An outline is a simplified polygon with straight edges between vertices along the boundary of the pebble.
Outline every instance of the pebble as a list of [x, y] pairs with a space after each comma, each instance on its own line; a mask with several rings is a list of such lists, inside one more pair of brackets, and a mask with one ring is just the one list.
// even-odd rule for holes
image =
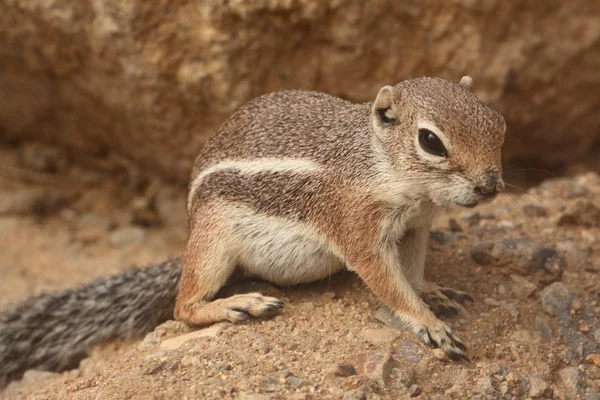
[[479, 378], [476, 383], [474, 388], [474, 392], [479, 393], [485, 396], [490, 396], [490, 398], [495, 398], [496, 391], [493, 385], [492, 378], [489, 376], [484, 376]]
[[373, 350], [357, 354], [347, 359], [355, 368], [358, 374], [366, 376], [371, 379], [384, 384], [390, 374], [393, 367], [393, 359], [389, 353], [378, 350]]
[[534, 341], [535, 337], [534, 333], [530, 331], [525, 329], [515, 331], [512, 335], [511, 333], [511, 339], [516, 341], [519, 342], [526, 343], [530, 343]]
[[300, 378], [296, 376], [290, 376], [286, 378], [286, 382], [295, 387], [299, 388], [310, 385], [311, 383]]
[[575, 367], [567, 367], [558, 371], [559, 380], [565, 388], [573, 393], [576, 392], [580, 376], [580, 371]]
[[171, 351], [179, 348], [185, 343], [189, 341], [194, 339], [210, 337], [214, 337], [218, 336], [223, 329], [226, 324], [220, 323], [207, 328], [194, 331], [189, 333], [165, 340], [159, 346], [161, 350], [167, 350]]
[[333, 366], [332, 371], [333, 375], [340, 377], [346, 377], [358, 374], [355, 368], [351, 363], [343, 361], [343, 362], [338, 363]]
[[536, 321], [536, 329], [540, 335], [542, 339], [546, 341], [550, 341], [552, 338], [552, 330], [550, 326], [546, 320], [541, 319]]
[[405, 340], [398, 345], [394, 351], [395, 358], [401, 361], [407, 361], [410, 363], [416, 364], [419, 363], [427, 352], [427, 350], [421, 345], [411, 340]]
[[483, 300], [483, 303], [490, 306], [497, 307], [501, 305], [501, 303], [497, 300], [493, 298], [488, 297]]
[[367, 398], [368, 390], [369, 392], [368, 387], [364, 386], [360, 386], [362, 387], [345, 392], [343, 396], [343, 400], [366, 400]]
[[120, 228], [112, 232], [109, 236], [109, 241], [113, 246], [118, 247], [122, 247], [127, 245], [136, 244], [143, 242], [146, 233], [145, 230], [139, 227], [131, 226]]
[[586, 360], [587, 362], [596, 366], [600, 366], [600, 354], [594, 353], [587, 355]]
[[417, 385], [416, 384], [412, 384], [409, 389], [407, 393], [411, 396], [409, 397], [414, 397], [418, 396], [421, 392], [421, 388]]
[[542, 397], [549, 388], [549, 387], [548, 383], [541, 379], [536, 377], [531, 377], [529, 380], [529, 396], [534, 397], [532, 398]]
[[525, 278], [519, 275], [511, 274], [510, 277], [513, 283], [511, 287], [511, 290], [515, 296], [521, 299], [524, 299], [530, 296], [537, 288], [537, 286]]
[[561, 316], [565, 317], [570, 315], [571, 304], [575, 296], [574, 290], [561, 282], [555, 282], [542, 290], [541, 295], [542, 308], [549, 314], [553, 316]]

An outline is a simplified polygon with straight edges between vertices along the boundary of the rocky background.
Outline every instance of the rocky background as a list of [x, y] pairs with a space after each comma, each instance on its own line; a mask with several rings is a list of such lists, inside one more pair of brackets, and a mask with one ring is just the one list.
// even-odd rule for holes
[[600, 4], [587, 0], [533, 2], [526, 0], [434, 0], [414, 1], [298, 0], [206, 1], [172, 0], [143, 1], [131, 0], [3, 0], [0, 4], [0, 133], [4, 139], [34, 138], [66, 146], [77, 152], [101, 154], [111, 150], [155, 172], [184, 183], [198, 148], [233, 110], [250, 97], [285, 88], [316, 89], [357, 101], [372, 100], [382, 85], [425, 74], [457, 79], [466, 74], [473, 75], [476, 93], [506, 115], [509, 129], [505, 151], [507, 163], [517, 160], [540, 160], [550, 164], [576, 161], [590, 152], [600, 135], [600, 72]]
[[[358, 101], [371, 100], [380, 86], [418, 75], [435, 75], [455, 79], [472, 74], [477, 94], [505, 114], [509, 127], [505, 148], [506, 178], [512, 190], [485, 207], [441, 216], [430, 239], [428, 278], [471, 293], [475, 300], [461, 315], [448, 321], [468, 345], [472, 364], [456, 364], [416, 342], [411, 334], [393, 328], [379, 302], [354, 275], [347, 272], [320, 283], [293, 288], [276, 288], [256, 281], [236, 290], [260, 290], [286, 300], [286, 312], [272, 320], [237, 325], [221, 324], [194, 333], [171, 320], [139, 340], [96, 347], [77, 369], [59, 374], [32, 371], [0, 392], [6, 399], [348, 399], [451, 399], [600, 398], [600, 177], [594, 171], [600, 171], [600, 5], [593, 1], [457, 0], [392, 1], [304, 0], [203, 1], [175, 0], [142, 1], [2, 0], [0, 8], [0, 310], [29, 295], [79, 285], [93, 279], [180, 254], [187, 236], [184, 187], [195, 152], [233, 110], [250, 97], [282, 88], [317, 89]], [[527, 177], [534, 172], [537, 183], [532, 187]]]

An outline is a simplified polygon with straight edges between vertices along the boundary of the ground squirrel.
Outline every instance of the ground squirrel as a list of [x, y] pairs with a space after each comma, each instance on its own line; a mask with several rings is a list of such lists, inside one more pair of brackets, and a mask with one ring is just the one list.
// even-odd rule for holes
[[438, 211], [453, 207], [472, 207], [503, 190], [501, 153], [506, 127], [503, 117], [474, 96], [470, 76], [457, 82], [436, 78], [417, 78], [381, 88], [374, 102], [357, 104], [321, 93], [305, 91], [283, 91], [264, 95], [245, 104], [228, 119], [202, 149], [193, 166], [189, 187], [188, 206], [190, 235], [182, 258], [104, 279], [80, 288], [35, 297], [0, 316], [0, 384], [20, 376], [28, 368], [59, 370], [75, 366], [91, 345], [113, 338], [127, 338], [150, 331], [160, 322], [173, 317], [190, 325], [201, 326], [224, 320], [235, 322], [274, 314], [284, 306], [280, 300], [252, 292], [213, 301], [215, 295], [235, 273], [260, 278], [278, 285], [290, 285], [319, 280], [345, 268], [355, 271], [365, 283], [425, 344], [443, 349], [451, 359], [465, 358], [465, 346], [446, 324], [435, 315], [453, 310], [470, 295], [424, 281], [425, 256], [431, 223]]

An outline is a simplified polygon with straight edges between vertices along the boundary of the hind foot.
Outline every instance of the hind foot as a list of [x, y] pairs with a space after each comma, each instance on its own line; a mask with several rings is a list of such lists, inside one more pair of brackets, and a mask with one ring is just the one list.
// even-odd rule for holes
[[222, 321], [229, 321], [235, 323], [240, 323], [252, 317], [262, 318], [271, 317], [281, 312], [284, 306], [284, 302], [276, 298], [265, 296], [259, 293], [250, 293], [246, 294], [240, 294], [206, 303], [202, 303], [176, 309], [176, 319], [190, 325], [198, 326], [207, 325]]

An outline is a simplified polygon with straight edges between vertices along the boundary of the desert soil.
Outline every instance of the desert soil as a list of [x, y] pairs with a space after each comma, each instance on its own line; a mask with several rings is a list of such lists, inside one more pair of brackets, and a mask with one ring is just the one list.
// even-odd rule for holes
[[[469, 348], [470, 363], [456, 363], [420, 344], [413, 334], [384, 325], [381, 304], [353, 273], [345, 272], [318, 283], [290, 288], [277, 288], [261, 282], [246, 285], [246, 290], [261, 290], [286, 301], [284, 313], [270, 320], [251, 321], [238, 325], [222, 323], [196, 332], [170, 320], [145, 337], [129, 342], [108, 343], [91, 350], [78, 369], [57, 373], [28, 371], [22, 380], [10, 384], [0, 395], [8, 399], [368, 399], [557, 398], [600, 399], [600, 176], [586, 172], [573, 178], [551, 179], [522, 193], [505, 194], [491, 204], [472, 210], [461, 210], [438, 218], [429, 246], [427, 274], [430, 280], [471, 293], [475, 302], [465, 304], [466, 313], [447, 320]], [[144, 175], [123, 160], [69, 160], [55, 149], [30, 145], [0, 146], [0, 309], [31, 295], [76, 286], [94, 279], [180, 254], [188, 234], [183, 189]]]

